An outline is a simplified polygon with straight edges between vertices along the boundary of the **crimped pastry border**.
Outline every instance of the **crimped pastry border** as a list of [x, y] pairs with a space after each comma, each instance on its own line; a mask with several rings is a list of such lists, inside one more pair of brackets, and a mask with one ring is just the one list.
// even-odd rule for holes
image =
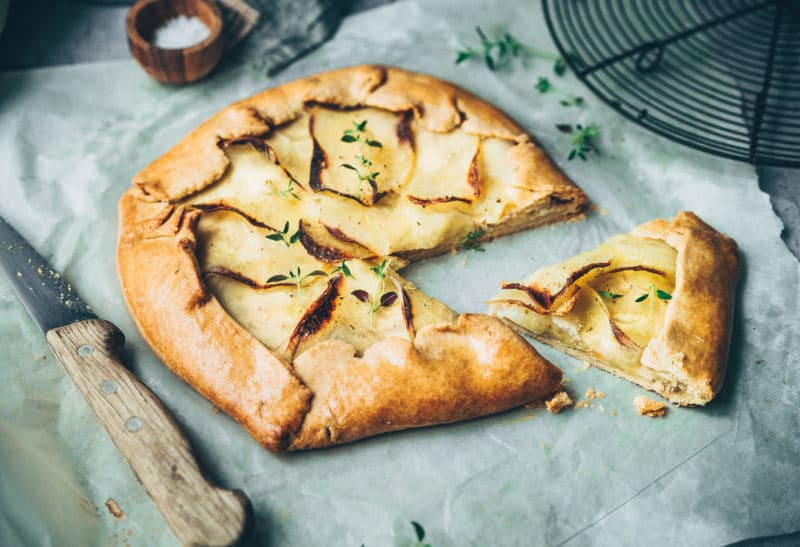
[[[537, 181], [536, 192], [551, 199], [539, 222], [498, 223], [486, 236], [519, 230], [548, 220], [581, 216], [587, 197], [561, 173], [524, 130], [502, 112], [465, 91], [434, 77], [383, 66], [362, 65], [310, 76], [265, 91], [223, 109], [133, 178], [133, 186], [120, 199], [120, 227], [117, 260], [124, 296], [141, 333], [162, 361], [195, 389], [242, 424], [261, 444], [273, 451], [319, 447], [393, 430], [460, 420], [502, 410], [547, 397], [560, 386], [561, 373], [512, 330], [498, 320], [485, 316], [462, 315], [456, 325], [434, 325], [420, 331], [419, 343], [390, 339], [377, 343], [361, 357], [346, 357], [371, 374], [376, 367], [391, 377], [390, 363], [399, 358], [414, 364], [416, 371], [435, 371], [444, 384], [468, 373], [473, 379], [445, 397], [439, 387], [403, 394], [394, 391], [383, 399], [378, 386], [355, 388], [351, 397], [330, 387], [349, 379], [344, 369], [301, 374], [291, 365], [280, 360], [227, 314], [203, 283], [194, 251], [199, 214], [174, 203], [213, 183], [226, 172], [229, 162], [219, 142], [263, 135], [299, 116], [307, 104], [318, 103], [344, 108], [369, 107], [411, 112], [430, 131], [445, 132], [458, 128], [485, 137], [496, 137], [514, 142], [514, 168]], [[317, 350], [318, 363], [342, 361], [343, 348], [330, 344]], [[493, 354], [493, 363], [485, 363], [485, 354]], [[337, 423], [337, 416], [347, 416], [346, 423]], [[390, 411], [400, 404], [403, 412]], [[489, 380], [480, 379], [489, 370]], [[312, 364], [303, 369], [320, 369]], [[481, 352], [473, 348], [480, 341]]]

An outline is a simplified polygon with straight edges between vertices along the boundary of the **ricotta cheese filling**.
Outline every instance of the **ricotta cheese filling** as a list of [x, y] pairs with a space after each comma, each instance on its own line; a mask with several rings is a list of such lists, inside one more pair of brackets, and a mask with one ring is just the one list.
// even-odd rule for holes
[[351, 344], [359, 354], [385, 337], [413, 338], [417, 330], [429, 324], [452, 323], [457, 315], [436, 299], [426, 296], [395, 273], [407, 263], [401, 257], [436, 249], [457, 247], [469, 233], [528, 208], [542, 199], [529, 189], [536, 180], [520, 180], [511, 166], [513, 141], [470, 134], [461, 129], [439, 134], [417, 124], [410, 112], [391, 112], [373, 108], [340, 110], [312, 104], [296, 119], [262, 136], [219, 142], [231, 162], [221, 179], [182, 201], [184, 205], [204, 211], [198, 226], [196, 254], [207, 285], [230, 315], [270, 349], [289, 361], [316, 343], [333, 338]]

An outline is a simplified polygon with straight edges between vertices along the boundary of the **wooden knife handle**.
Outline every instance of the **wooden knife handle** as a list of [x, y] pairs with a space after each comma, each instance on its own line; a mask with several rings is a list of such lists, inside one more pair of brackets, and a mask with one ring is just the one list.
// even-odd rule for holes
[[204, 479], [192, 454], [190, 444], [162, 402], [126, 368], [119, 362], [117, 355], [124, 343], [124, 336], [112, 323], [93, 318], [51, 330], [47, 334], [49, 345], [85, 398], [181, 543], [185, 545], [229, 545], [235, 543], [243, 533], [248, 515], [248, 501], [244, 493], [214, 487]]

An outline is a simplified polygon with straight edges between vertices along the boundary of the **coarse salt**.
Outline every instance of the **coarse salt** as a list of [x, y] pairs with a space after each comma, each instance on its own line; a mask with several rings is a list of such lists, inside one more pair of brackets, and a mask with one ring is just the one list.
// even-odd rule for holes
[[177, 15], [176, 17], [169, 19], [160, 27], [155, 31], [153, 39], [153, 44], [157, 47], [164, 49], [179, 49], [186, 48], [199, 43], [206, 39], [210, 35], [210, 31], [206, 25], [196, 16]]

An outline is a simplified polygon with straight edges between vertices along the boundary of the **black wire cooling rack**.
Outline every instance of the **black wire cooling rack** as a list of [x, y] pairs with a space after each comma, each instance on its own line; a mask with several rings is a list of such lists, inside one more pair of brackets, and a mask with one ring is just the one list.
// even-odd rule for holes
[[559, 50], [575, 74], [606, 102], [629, 119], [668, 138], [700, 150], [733, 159], [764, 165], [800, 167], [800, 0], [543, 0], [545, 19]]

